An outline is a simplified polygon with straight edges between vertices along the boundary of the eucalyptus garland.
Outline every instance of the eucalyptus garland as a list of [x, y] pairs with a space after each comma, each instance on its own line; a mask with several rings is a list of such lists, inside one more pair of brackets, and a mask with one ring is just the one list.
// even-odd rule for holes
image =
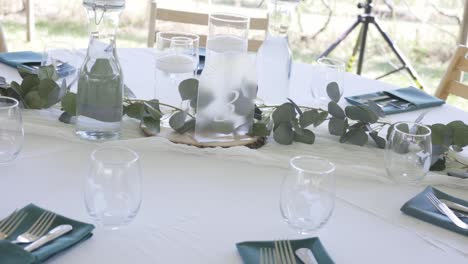
[[[295, 142], [314, 144], [315, 140], [315, 134], [310, 128], [319, 126], [328, 120], [328, 130], [331, 135], [338, 136], [340, 143], [347, 143], [362, 146], [368, 143], [370, 137], [378, 148], [385, 148], [388, 138], [391, 134], [394, 125], [384, 120], [385, 114], [379, 106], [370, 100], [367, 105], [340, 107], [338, 103], [341, 96], [337, 82], [331, 82], [326, 86], [327, 93], [331, 100], [327, 110], [298, 105], [291, 99], [281, 105], [256, 105], [253, 124], [249, 134], [256, 137], [267, 137], [271, 135], [276, 142], [283, 145], [289, 145]], [[22, 83], [13, 82], [8, 86], [0, 86], [0, 95], [13, 97], [19, 100], [24, 108], [33, 109], [40, 109], [50, 107], [61, 101], [63, 113], [58, 120], [67, 123], [72, 123], [76, 114], [76, 94], [71, 92], [65, 81], [60, 86], [56, 83], [58, 76], [53, 66], [39, 68], [37, 73], [30, 73], [19, 70], [23, 79]], [[125, 93], [123, 114], [140, 121], [140, 128], [153, 134], [159, 133], [161, 129], [162, 107], [171, 109], [169, 124], [174, 131], [181, 134], [193, 132], [195, 128], [198, 91], [198, 79], [187, 79], [179, 84], [179, 92], [182, 100], [189, 104], [191, 109], [183, 109], [155, 100], [143, 100], [134, 98], [133, 93], [125, 86]], [[454, 121], [447, 124], [434, 124], [429, 126], [432, 131], [433, 154], [431, 170], [444, 170], [446, 166], [446, 161], [449, 151], [462, 151], [464, 147], [468, 146], [468, 125], [461, 121]], [[387, 129], [387, 139], [378, 136], [382, 129]], [[425, 113], [414, 122], [421, 122]]]

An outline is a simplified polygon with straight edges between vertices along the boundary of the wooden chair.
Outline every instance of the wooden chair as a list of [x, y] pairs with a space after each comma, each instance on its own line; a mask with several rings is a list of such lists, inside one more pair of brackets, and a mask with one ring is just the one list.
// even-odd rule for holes
[[[154, 47], [156, 39], [156, 34], [158, 31], [156, 28], [157, 21], [165, 21], [177, 23], [197, 25], [208, 26], [208, 21], [209, 15], [206, 13], [197, 13], [193, 12], [181, 11], [159, 8], [157, 6], [156, 0], [152, 0], [151, 2], [149, 26], [148, 35], [148, 47]], [[250, 30], [264, 31], [266, 35], [266, 32], [268, 25], [268, 20], [265, 16], [265, 18], [251, 18], [250, 23]], [[264, 40], [249, 39], [248, 50], [251, 51], [256, 52], [260, 47]], [[200, 35], [200, 47], [205, 47], [206, 45], [207, 35]]]
[[435, 95], [436, 96], [441, 99], [446, 100], [449, 94], [456, 95], [468, 99], [468, 85], [462, 83], [462, 78], [464, 73], [468, 71], [468, 57], [467, 59], [468, 51], [468, 47], [463, 46], [459, 46], [456, 51], [453, 57], [443, 78], [440, 83]]

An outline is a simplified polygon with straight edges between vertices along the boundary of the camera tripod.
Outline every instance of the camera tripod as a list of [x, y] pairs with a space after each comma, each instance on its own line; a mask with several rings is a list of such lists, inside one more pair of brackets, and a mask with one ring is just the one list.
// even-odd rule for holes
[[364, 9], [364, 14], [358, 15], [357, 21], [338, 38], [335, 42], [331, 44], [329, 48], [322, 53], [319, 57], [320, 58], [328, 56], [343, 40], [347, 38], [349, 34], [361, 24], [362, 26], [351, 56], [347, 64], [347, 71], [351, 70], [353, 64], [356, 59], [356, 55], [359, 53], [357, 64], [357, 74], [361, 75], [363, 66], [367, 37], [370, 23], [375, 26], [385, 41], [387, 43], [402, 65], [401, 67], [391, 71], [376, 78], [377, 80], [398, 72], [404, 70], [406, 70], [419, 88], [424, 89], [424, 87], [418, 75], [407, 59], [377, 22], [376, 18], [371, 14], [373, 6], [372, 0], [366, 0], [366, 3], [360, 3], [356, 6], [360, 9]]

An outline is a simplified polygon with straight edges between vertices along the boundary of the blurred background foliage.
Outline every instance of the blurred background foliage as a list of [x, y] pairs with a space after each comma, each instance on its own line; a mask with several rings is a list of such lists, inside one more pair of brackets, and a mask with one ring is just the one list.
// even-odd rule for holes
[[[374, 14], [379, 20], [384, 29], [412, 63], [430, 93], [434, 92], [447, 67], [449, 61], [457, 45], [463, 10], [465, 0], [374, 0]], [[26, 21], [24, 9], [24, 2], [16, 0], [0, 0], [0, 21], [3, 25], [10, 51], [29, 50], [41, 51], [49, 41], [66, 41], [72, 43], [77, 48], [86, 48], [87, 42], [86, 16], [81, 0], [49, 0], [35, 1], [36, 35], [32, 42], [26, 42]], [[352, 24], [363, 10], [356, 7], [359, 1], [351, 0], [302, 0], [290, 33], [290, 39], [295, 61], [311, 63], [322, 52]], [[149, 0], [129, 0], [123, 14], [118, 35], [118, 47], [146, 47]], [[244, 13], [254, 16], [266, 16], [266, 5], [258, 6], [260, 0], [159, 0], [157, 5], [176, 9], [205, 12], [212, 10], [227, 10]], [[372, 78], [399, 67], [398, 61], [375, 29], [371, 27], [368, 40], [363, 75]], [[355, 30], [353, 34], [330, 56], [348, 61], [359, 31]], [[381, 80], [399, 86], [406, 86], [414, 84], [403, 70]], [[450, 97], [448, 102], [468, 111], [468, 101], [462, 98]], [[160, 23], [162, 29], [187, 30], [187, 26]]]

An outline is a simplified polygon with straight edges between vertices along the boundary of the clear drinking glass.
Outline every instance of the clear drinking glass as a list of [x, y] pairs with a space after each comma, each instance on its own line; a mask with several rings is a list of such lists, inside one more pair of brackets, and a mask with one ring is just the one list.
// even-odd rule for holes
[[312, 84], [311, 91], [315, 106], [319, 107], [323, 109], [328, 109], [328, 104], [331, 100], [327, 93], [327, 85], [332, 82], [336, 82], [339, 86], [340, 96], [343, 96], [344, 90], [344, 82], [345, 62], [331, 58], [326, 57], [317, 59], [317, 65], [319, 74], [319, 78], [315, 80]]
[[0, 96], [0, 163], [5, 163], [14, 160], [22, 149], [24, 138], [24, 134], [22, 118], [19, 106], [19, 102], [13, 98]]
[[139, 210], [142, 198], [142, 186], [141, 171], [138, 154], [129, 149], [117, 147], [106, 147], [95, 150], [91, 155], [91, 168], [89, 174], [86, 178], [84, 194], [86, 208], [89, 214], [98, 224], [107, 228], [116, 229], [131, 222], [135, 217]]
[[431, 165], [432, 151], [431, 131], [429, 127], [421, 124], [410, 122], [400, 122], [395, 124], [385, 149], [385, 157], [386, 169], [388, 176], [392, 178], [399, 183], [416, 183], [424, 178], [428, 171]]
[[199, 61], [199, 35], [179, 32], [158, 32], [156, 39], [156, 77], [155, 98], [156, 98], [165, 103], [176, 105], [181, 105], [181, 100], [178, 88], [179, 84], [184, 80], [195, 77], [197, 68]]
[[42, 62], [41, 65], [44, 66], [53, 65], [56, 69], [60, 79], [56, 80], [60, 87], [68, 87], [76, 89], [76, 85], [78, 74], [78, 70], [82, 63], [82, 59], [78, 55], [72, 44], [67, 42], [54, 41], [47, 43], [44, 49]]
[[335, 165], [327, 160], [311, 156], [298, 156], [290, 159], [290, 169], [283, 181], [281, 189], [280, 202], [280, 208], [282, 216], [287, 223], [300, 234], [309, 234], [319, 229], [326, 224], [333, 211], [335, 202]]
[[209, 32], [207, 42], [207, 48], [206, 55], [208, 60], [212, 52], [220, 53], [230, 51], [247, 52], [248, 48], [248, 33], [250, 22], [250, 18], [242, 15], [225, 13], [212, 13], [209, 17]]

